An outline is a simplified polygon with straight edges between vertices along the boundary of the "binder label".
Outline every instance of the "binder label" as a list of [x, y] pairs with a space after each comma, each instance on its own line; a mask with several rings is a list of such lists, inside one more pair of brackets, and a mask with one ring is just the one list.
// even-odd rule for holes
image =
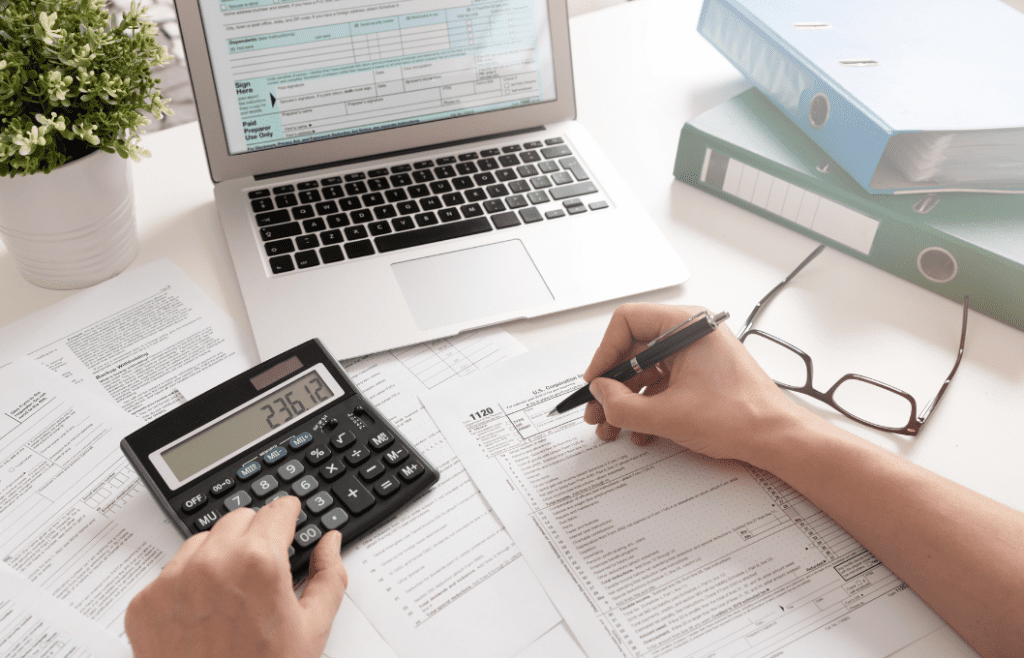
[[770, 175], [752, 166], [729, 157], [707, 147], [701, 173], [701, 182], [855, 250], [869, 256], [879, 221], [796, 185]]

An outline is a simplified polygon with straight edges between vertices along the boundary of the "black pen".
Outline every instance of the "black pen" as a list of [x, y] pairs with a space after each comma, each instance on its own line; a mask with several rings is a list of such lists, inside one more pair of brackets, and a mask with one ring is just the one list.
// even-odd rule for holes
[[[649, 343], [647, 348], [628, 361], [621, 363], [599, 376], [624, 383], [644, 370], [653, 366], [669, 356], [678, 352], [715, 330], [719, 324], [729, 317], [728, 311], [712, 315], [706, 311], [692, 317], [669, 330]], [[548, 416], [560, 414], [594, 400], [588, 385], [580, 388], [558, 404]]]

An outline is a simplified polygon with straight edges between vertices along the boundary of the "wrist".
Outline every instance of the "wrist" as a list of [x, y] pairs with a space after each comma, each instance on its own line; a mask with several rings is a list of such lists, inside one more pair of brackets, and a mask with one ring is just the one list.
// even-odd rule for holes
[[809, 456], [812, 448], [821, 448], [823, 443], [837, 437], [838, 429], [820, 417], [803, 407], [796, 404], [791, 404], [773, 414], [762, 422], [744, 460], [752, 465], [782, 477], [782, 473], [797, 466]]

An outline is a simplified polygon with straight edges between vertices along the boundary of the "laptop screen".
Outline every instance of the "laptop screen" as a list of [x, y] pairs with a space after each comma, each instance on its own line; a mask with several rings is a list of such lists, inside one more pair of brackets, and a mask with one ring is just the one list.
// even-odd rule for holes
[[551, 101], [557, 98], [546, 0], [405, 0], [373, 2], [362, 0], [200, 0], [200, 8], [228, 150], [230, 155]]

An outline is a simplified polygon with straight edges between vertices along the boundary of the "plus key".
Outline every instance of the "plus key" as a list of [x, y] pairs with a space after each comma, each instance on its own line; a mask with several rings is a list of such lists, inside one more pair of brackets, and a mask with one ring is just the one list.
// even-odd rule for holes
[[373, 495], [355, 478], [353, 473], [336, 482], [331, 488], [339, 502], [353, 515], [359, 515], [372, 507], [375, 502]]

